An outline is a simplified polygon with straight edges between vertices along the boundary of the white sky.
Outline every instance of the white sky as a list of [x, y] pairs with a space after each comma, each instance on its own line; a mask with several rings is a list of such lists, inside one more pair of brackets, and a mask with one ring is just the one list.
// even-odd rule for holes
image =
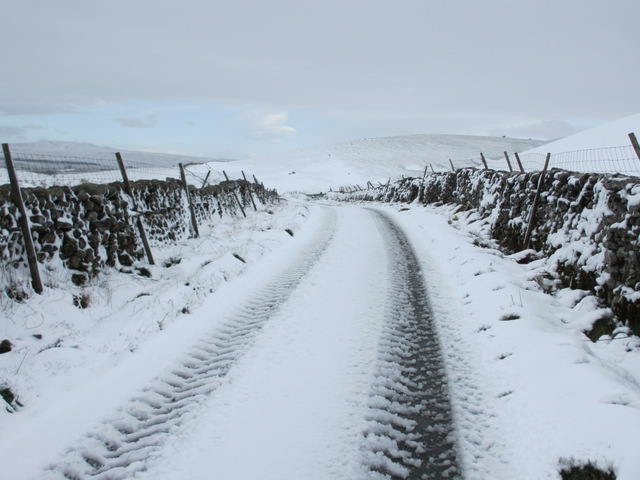
[[243, 157], [367, 137], [414, 133], [450, 133], [555, 138], [640, 111], [637, 80], [640, 76], [637, 48], [640, 44], [640, 3], [636, 0], [537, 0], [531, 3], [502, 0], [325, 0], [313, 3], [289, 0], [113, 0], [109, 2], [13, 0], [0, 0], [3, 22], [0, 32], [0, 141], [11, 143], [41, 139], [83, 141], [110, 146], [225, 157]]

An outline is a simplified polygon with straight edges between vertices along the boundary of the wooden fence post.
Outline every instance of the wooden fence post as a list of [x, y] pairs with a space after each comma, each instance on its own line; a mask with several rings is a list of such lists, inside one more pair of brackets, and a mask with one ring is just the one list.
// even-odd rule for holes
[[449, 160], [451, 167], [452, 171], [456, 172], [455, 171], [454, 165], [451, 159], [449, 159]]
[[488, 169], [488, 166], [485, 158], [482, 152], [480, 152], [481, 159], [485, 169]]
[[201, 189], [205, 188], [206, 185], [209, 177], [211, 173], [211, 170], [209, 170], [203, 182]]
[[543, 180], [547, 170], [549, 163], [551, 154], [549, 152], [546, 157], [545, 164], [543, 170], [540, 174], [537, 189], [531, 211], [528, 225], [524, 241], [524, 249], [529, 248], [530, 239], [534, 221], [539, 201]]
[[637, 155], [639, 160], [640, 160], [640, 146], [637, 139], [635, 135], [636, 134], [632, 132], [628, 134], [628, 135], [634, 148], [636, 155]]
[[[137, 214], [137, 207], [135, 198], [133, 194], [123, 161], [120, 152], [116, 152], [116, 156], [123, 180], [126, 193], [131, 197], [133, 204], [134, 210]], [[149, 264], [153, 265], [155, 264], [141, 219], [139, 215], [137, 215], [136, 222], [137, 226]]]
[[431, 163], [429, 164], [431, 169], [434, 174], [436, 173]]
[[[243, 207], [235, 191], [235, 190], [232, 189], [231, 192], [233, 195], [237, 204], [241, 210], [242, 213], [245, 218], [247, 217], [247, 216]], [[227, 172], [223, 170], [223, 173], [227, 181], [230, 181], [228, 175], [225, 173]]]
[[425, 177], [426, 178], [427, 173], [428, 165], [425, 165], [425, 167], [423, 175], [423, 181]]
[[11, 186], [13, 200], [20, 214], [18, 220], [21, 228], [31, 276], [32, 278], [32, 286], [35, 292], [39, 294], [43, 293], [43, 286], [39, 271], [37, 259], [29, 222], [18, 181], [8, 144], [3, 144], [3, 151], [10, 182]]
[[[249, 196], [251, 200], [252, 205], [254, 209], [254, 211], [257, 211], [257, 208], [250, 189], [249, 190]], [[245, 181], [246, 182], [248, 183], [245, 173], [242, 170], [242, 174]]]
[[182, 163], [179, 163], [181, 178], [183, 186], [188, 202], [189, 207], [194, 238], [199, 238], [199, 233], [196, 215], [189, 190], [184, 167]]
[[507, 152], [505, 151], [504, 150], [504, 155], [506, 159], [508, 167], [510, 172], [513, 172], [513, 169]]
[[522, 173], [525, 173], [525, 171], [522, 164], [518, 153], [516, 152], [514, 152], [515, 157], [517, 161], [519, 168]]

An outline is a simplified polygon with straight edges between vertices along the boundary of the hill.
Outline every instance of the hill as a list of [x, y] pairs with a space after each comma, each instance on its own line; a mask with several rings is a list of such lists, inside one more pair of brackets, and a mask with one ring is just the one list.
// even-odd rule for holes
[[628, 134], [632, 132], [640, 137], [640, 113], [613, 121], [546, 144], [523, 153], [536, 153], [545, 154], [548, 152], [554, 154], [579, 150], [583, 150], [600, 148], [625, 146], [630, 144]]
[[450, 169], [450, 158], [456, 167], [481, 166], [480, 151], [489, 157], [502, 156], [504, 151], [519, 152], [543, 145], [545, 141], [497, 137], [424, 134], [364, 139], [327, 146], [235, 161], [227, 166], [234, 175], [240, 175], [240, 171], [255, 174], [264, 184], [282, 191], [301, 191], [312, 193], [336, 189], [343, 185], [371, 182], [386, 182], [389, 177], [421, 175], [427, 165], [431, 165], [436, 171]]
[[87, 143], [42, 140], [35, 142], [11, 143], [10, 148], [13, 155], [26, 154], [76, 157], [86, 159], [114, 159], [115, 152], [120, 152], [127, 163], [140, 164], [157, 167], [172, 167], [182, 163], [186, 164], [212, 162], [226, 162], [230, 159], [221, 159], [152, 152], [144, 152], [118, 149], [113, 147], [101, 146]]

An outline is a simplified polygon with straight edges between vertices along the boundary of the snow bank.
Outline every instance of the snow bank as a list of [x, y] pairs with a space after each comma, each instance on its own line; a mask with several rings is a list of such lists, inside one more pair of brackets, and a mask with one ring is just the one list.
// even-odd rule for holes
[[[543, 178], [539, 206], [534, 219], [530, 242], [532, 248], [549, 257], [548, 268], [552, 277], [558, 279], [558, 285], [592, 291], [613, 310], [614, 314], [636, 332], [640, 332], [640, 207], [637, 200], [640, 187], [638, 178], [593, 174], [577, 174], [553, 169]], [[429, 175], [422, 179], [406, 179], [384, 187], [347, 194], [331, 193], [332, 198], [341, 199], [432, 204], [437, 203], [450, 203], [459, 205], [459, 215], [478, 223], [505, 251], [512, 253], [526, 250], [525, 239], [540, 173], [521, 174], [471, 169], [463, 169], [458, 171]]]

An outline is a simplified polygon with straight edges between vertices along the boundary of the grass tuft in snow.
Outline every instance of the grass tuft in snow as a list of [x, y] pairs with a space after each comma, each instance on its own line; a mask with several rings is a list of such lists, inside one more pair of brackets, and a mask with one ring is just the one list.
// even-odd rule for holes
[[562, 480], [616, 480], [616, 474], [610, 466], [607, 470], [603, 470], [597, 466], [597, 464], [590, 461], [585, 464], [580, 465], [574, 460], [567, 461], [565, 460], [561, 460], [561, 464], [563, 466], [559, 473], [560, 473]]
[[169, 268], [173, 266], [181, 263], [182, 259], [178, 257], [171, 257], [169, 258], [163, 262], [163, 266], [166, 268]]
[[284, 230], [286, 231], [285, 232], [289, 234], [292, 238], [294, 235], [294, 234], [292, 230], [288, 228]]
[[81, 309], [85, 309], [89, 307], [91, 304], [91, 296], [88, 292], [84, 292], [76, 296], [75, 294], [73, 297], [73, 305]]
[[146, 278], [150, 278], [152, 277], [152, 273], [151, 272], [148, 268], [144, 267], [136, 267], [136, 270], [138, 274], [139, 275]]
[[16, 395], [7, 387], [3, 387], [5, 388], [0, 389], [0, 397], [9, 405], [6, 410], [13, 414], [17, 407], [22, 407], [23, 405], [18, 401]]
[[5, 292], [7, 296], [12, 300], [18, 303], [22, 303], [25, 300], [29, 298], [29, 295], [25, 288], [20, 284], [10, 284], [5, 288]]
[[500, 321], [511, 321], [515, 320], [520, 319], [520, 315], [516, 313], [509, 313], [511, 314], [506, 314], [500, 317]]
[[614, 331], [616, 330], [617, 326], [612, 317], [606, 316], [595, 321], [590, 330], [584, 332], [587, 337], [594, 343], [598, 341], [598, 339], [605, 335], [612, 336]]

